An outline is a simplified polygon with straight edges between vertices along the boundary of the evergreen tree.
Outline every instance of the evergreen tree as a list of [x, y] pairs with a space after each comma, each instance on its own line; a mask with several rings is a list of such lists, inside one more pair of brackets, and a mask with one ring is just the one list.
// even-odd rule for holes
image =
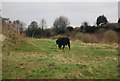
[[120, 23], [120, 19], [119, 17], [118, 23]]
[[96, 21], [97, 26], [102, 23], [107, 23], [108, 22], [106, 17], [103, 15], [99, 16], [97, 19], [97, 23]]

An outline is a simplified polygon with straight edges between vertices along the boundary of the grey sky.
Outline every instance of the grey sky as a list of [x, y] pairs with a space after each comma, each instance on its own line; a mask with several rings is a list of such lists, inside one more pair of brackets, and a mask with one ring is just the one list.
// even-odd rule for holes
[[120, 18], [120, 2], [119, 0], [118, 7], [118, 18]]
[[66, 16], [70, 21], [70, 25], [75, 26], [80, 26], [83, 21], [88, 21], [90, 25], [94, 25], [98, 16], [103, 14], [107, 17], [109, 22], [117, 22], [118, 20], [118, 3], [116, 2], [62, 2], [64, 3], [60, 2], [3, 2], [2, 5], [2, 13], [3, 17], [7, 17], [11, 19], [12, 20], [16, 20], [18, 19], [26, 23], [26, 24], [30, 24], [32, 20], [33, 21], [37, 21], [39, 22], [43, 17], [47, 22], [47, 26], [50, 27], [53, 25], [54, 20], [58, 17], [62, 15], [62, 16]]

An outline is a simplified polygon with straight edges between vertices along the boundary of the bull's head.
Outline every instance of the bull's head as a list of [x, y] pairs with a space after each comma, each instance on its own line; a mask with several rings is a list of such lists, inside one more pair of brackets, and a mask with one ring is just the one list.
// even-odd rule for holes
[[58, 40], [56, 40], [56, 44], [58, 44]]

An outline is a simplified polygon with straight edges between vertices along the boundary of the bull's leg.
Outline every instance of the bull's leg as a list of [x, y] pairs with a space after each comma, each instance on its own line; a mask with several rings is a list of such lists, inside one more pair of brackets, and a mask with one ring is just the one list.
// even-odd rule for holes
[[58, 44], [59, 49], [61, 49], [61, 46], [63, 45]]
[[70, 43], [68, 43], [68, 46], [70, 50]]
[[62, 49], [64, 49], [65, 45], [64, 44]]

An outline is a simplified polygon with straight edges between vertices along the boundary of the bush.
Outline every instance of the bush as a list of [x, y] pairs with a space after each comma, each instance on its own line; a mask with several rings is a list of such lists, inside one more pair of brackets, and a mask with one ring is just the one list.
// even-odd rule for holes
[[69, 31], [73, 31], [74, 28], [72, 26], [68, 26], [67, 29]]
[[98, 42], [94, 34], [89, 34], [77, 33], [75, 36], [75, 38], [86, 43], [97, 43]]
[[54, 37], [50, 37], [53, 39], [56, 39], [60, 37], [68, 37], [72, 40], [77, 40], [87, 43], [105, 43], [109, 44], [118, 43], [118, 33], [112, 30], [108, 30], [106, 31], [102, 31], [98, 32], [95, 34], [87, 34], [78, 32], [74, 32], [74, 31], [70, 33], [69, 37], [67, 34], [62, 35], [58, 35]]
[[118, 33], [112, 30], [110, 30], [106, 31], [103, 35], [104, 35], [103, 39], [104, 38], [103, 42], [106, 43], [118, 43]]

